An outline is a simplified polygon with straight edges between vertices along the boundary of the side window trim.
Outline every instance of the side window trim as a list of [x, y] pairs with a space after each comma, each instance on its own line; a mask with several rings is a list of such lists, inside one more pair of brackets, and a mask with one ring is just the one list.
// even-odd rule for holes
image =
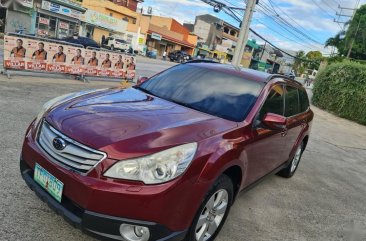
[[[299, 92], [299, 88], [292, 85], [286, 84], [285, 83], [284, 87], [286, 91], [285, 90], [284, 99], [285, 106], [284, 111], [284, 116], [287, 118], [291, 118], [299, 115], [306, 112], [307, 111], [301, 111], [300, 96]], [[299, 112], [297, 114], [290, 116], [287, 117], [285, 116], [286, 112], [286, 99], [287, 87], [295, 88], [297, 91], [297, 99], [298, 99], [297, 103]]]
[[[258, 119], [260, 115], [260, 113], [269, 96], [269, 95], [273, 89], [277, 86], [281, 86], [283, 91], [285, 91], [285, 84], [283, 83], [277, 83], [279, 84], [274, 84], [269, 90], [264, 101], [262, 103], [256, 114], [253, 123], [255, 128], [255, 126], [258, 126], [255, 123], [262, 120], [260, 120]], [[282, 98], [283, 106], [283, 110], [282, 108], [283, 114], [282, 113], [283, 117], [285, 113], [285, 96], [284, 94]]]

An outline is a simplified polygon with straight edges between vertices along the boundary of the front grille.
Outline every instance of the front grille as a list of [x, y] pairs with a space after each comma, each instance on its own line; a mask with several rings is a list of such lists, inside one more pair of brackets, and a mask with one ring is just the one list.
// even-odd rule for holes
[[[102, 152], [92, 149], [69, 138], [64, 135], [58, 131], [50, 125], [45, 121], [44, 121], [41, 127], [38, 137], [38, 142], [42, 149], [49, 155], [57, 162], [69, 168], [77, 171], [82, 173], [86, 173], [89, 171], [105, 158], [106, 158], [106, 154]], [[61, 138], [66, 143], [66, 147], [61, 150], [56, 149], [53, 144], [54, 138]]]

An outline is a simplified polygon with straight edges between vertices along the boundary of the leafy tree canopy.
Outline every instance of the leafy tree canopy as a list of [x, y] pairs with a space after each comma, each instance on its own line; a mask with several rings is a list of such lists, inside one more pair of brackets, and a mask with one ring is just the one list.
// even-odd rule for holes
[[349, 50], [353, 42], [353, 45], [350, 57], [357, 59], [366, 60], [366, 5], [362, 5], [356, 12], [354, 17], [348, 24], [348, 29], [344, 32], [340, 32], [335, 36], [327, 40], [325, 46], [333, 46], [337, 48], [339, 55], [347, 56]]

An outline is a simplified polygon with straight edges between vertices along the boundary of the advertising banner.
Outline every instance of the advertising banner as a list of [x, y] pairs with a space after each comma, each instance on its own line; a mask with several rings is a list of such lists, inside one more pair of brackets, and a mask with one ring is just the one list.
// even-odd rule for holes
[[11, 36], [6, 35], [4, 38], [4, 67], [8, 69], [36, 71], [72, 74], [76, 75], [97, 76], [134, 79], [135, 75], [136, 61], [134, 57], [116, 52], [87, 49], [70, 45], [51, 42], [39, 39]]
[[127, 22], [121, 19], [119, 19], [109, 16], [105, 14], [101, 13], [88, 9], [84, 14], [80, 16], [80, 20], [84, 22], [85, 22], [98, 26], [118, 32], [125, 32], [127, 29]]
[[60, 14], [74, 18], [75, 18], [79, 19], [82, 14], [82, 12], [70, 8], [62, 5], [44, 0], [42, 2], [42, 9], [48, 10], [48, 11]]

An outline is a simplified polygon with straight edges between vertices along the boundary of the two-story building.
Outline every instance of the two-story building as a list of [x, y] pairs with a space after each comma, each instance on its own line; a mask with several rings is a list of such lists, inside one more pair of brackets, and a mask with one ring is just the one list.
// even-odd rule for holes
[[138, 20], [140, 37], [145, 35], [146, 41], [147, 51], [156, 51], [158, 56], [162, 56], [165, 50], [168, 53], [175, 50], [182, 50], [186, 52], [191, 55], [193, 54], [197, 43], [197, 36], [190, 33], [190, 31], [185, 27], [173, 18], [158, 16], [151, 15], [141, 14]]
[[[195, 55], [204, 56], [217, 59], [223, 62], [231, 62], [237, 43], [240, 30], [239, 28], [223, 20], [209, 14], [205, 14], [196, 17], [193, 29], [193, 33], [198, 36], [198, 44]], [[246, 50], [243, 56], [241, 63], [244, 67], [249, 67], [251, 60], [253, 50], [259, 48], [255, 41], [249, 40], [246, 47]]]

